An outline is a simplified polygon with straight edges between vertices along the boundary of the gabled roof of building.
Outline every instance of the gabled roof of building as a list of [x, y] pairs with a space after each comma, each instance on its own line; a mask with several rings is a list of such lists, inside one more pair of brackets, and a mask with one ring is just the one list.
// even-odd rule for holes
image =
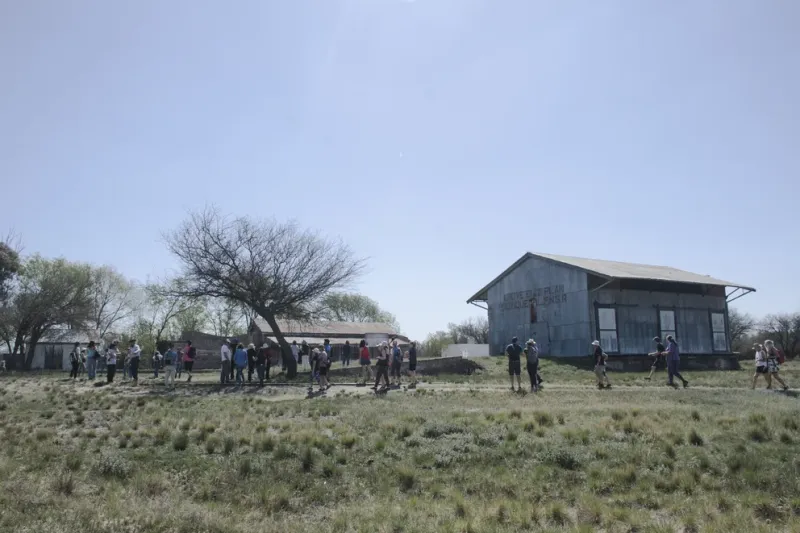
[[[400, 336], [390, 324], [371, 322], [359, 322], [321, 321], [306, 322], [283, 320], [278, 320], [278, 326], [283, 334], [288, 337], [323, 336], [327, 335], [334, 336], [345, 336], [362, 338], [367, 334], [395, 335]], [[273, 330], [263, 318], [255, 318], [254, 323], [262, 333], [271, 334]]]
[[649, 265], [565, 256], [551, 254], [535, 253], [528, 252], [519, 259], [497, 277], [470, 298], [467, 303], [475, 301], [486, 301], [488, 297], [488, 290], [494, 285], [529, 258], [535, 257], [582, 270], [586, 272], [609, 280], [626, 279], [633, 279], [702, 285], [732, 287], [754, 292], [754, 288], [744, 285], [682, 270], [673, 267]]
[[99, 342], [99, 334], [94, 330], [60, 329], [51, 329], [37, 342], [40, 344], [71, 344], [75, 342], [86, 344], [91, 341]]

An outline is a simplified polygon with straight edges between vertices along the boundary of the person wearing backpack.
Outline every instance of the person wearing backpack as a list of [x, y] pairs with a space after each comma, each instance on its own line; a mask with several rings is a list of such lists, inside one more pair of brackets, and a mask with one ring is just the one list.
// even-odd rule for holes
[[539, 359], [538, 348], [534, 339], [527, 340], [525, 352], [526, 356], [527, 372], [528, 372], [531, 385], [531, 392], [538, 392], [539, 388], [539, 379], [538, 375]]
[[606, 372], [606, 362], [607, 356], [600, 346], [600, 342], [596, 340], [591, 343], [595, 350], [593, 351], [595, 363], [594, 371], [598, 381], [598, 389], [611, 389], [611, 385]]
[[324, 391], [330, 388], [328, 380], [328, 373], [331, 363], [331, 359], [328, 351], [323, 346], [323, 349], [319, 351], [317, 362], [320, 381], [319, 380], [320, 387], [320, 391]]
[[174, 348], [174, 344], [171, 343], [168, 349], [164, 355], [165, 385], [167, 387], [173, 388], [175, 384], [176, 370], [177, 372], [176, 364], [178, 359], [178, 355]]
[[76, 380], [78, 375], [78, 371], [80, 364], [80, 342], [75, 342], [73, 349], [70, 353], [70, 362], [71, 366], [70, 377], [74, 380]]
[[788, 386], [779, 375], [779, 372], [781, 361], [785, 359], [780, 351], [774, 346], [774, 342], [771, 340], [766, 340], [764, 343], [764, 347], [766, 355], [768, 373], [770, 380], [767, 388], [771, 388], [771, 380], [774, 379], [782, 385], [784, 391], [790, 390]]
[[759, 344], [755, 344], [753, 348], [755, 353], [755, 373], [752, 380], [752, 389], [755, 389], [759, 375], [763, 375], [767, 384], [767, 388], [771, 387], [770, 373], [768, 373], [767, 358], [763, 345]]
[[234, 363], [236, 368], [236, 372], [235, 379], [237, 385], [244, 385], [244, 370], [247, 366], [248, 362], [248, 356], [243, 344], [239, 343], [236, 350], [234, 354]]

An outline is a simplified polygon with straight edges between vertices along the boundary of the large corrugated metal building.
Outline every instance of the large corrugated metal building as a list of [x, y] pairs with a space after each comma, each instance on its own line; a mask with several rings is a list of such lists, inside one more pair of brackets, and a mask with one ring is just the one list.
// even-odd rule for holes
[[605, 351], [612, 355], [644, 355], [653, 350], [653, 336], [673, 334], [685, 355], [719, 355], [731, 353], [728, 325], [728, 302], [755, 290], [751, 287], [673, 268], [535, 253], [527, 253], [470, 298], [467, 303], [487, 305], [490, 333], [491, 353], [500, 354], [514, 335], [521, 340], [535, 338], [542, 354], [553, 356], [585, 356], [593, 339], [599, 339]]

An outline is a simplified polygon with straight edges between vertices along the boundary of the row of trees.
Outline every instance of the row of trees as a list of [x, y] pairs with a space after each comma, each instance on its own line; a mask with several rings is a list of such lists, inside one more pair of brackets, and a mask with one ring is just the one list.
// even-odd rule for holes
[[175, 230], [165, 235], [168, 248], [181, 264], [178, 276], [168, 281], [141, 285], [127, 279], [110, 266], [96, 267], [63, 259], [47, 259], [37, 255], [22, 257], [19, 246], [11, 238], [0, 244], [0, 338], [11, 354], [25, 354], [25, 367], [30, 369], [36, 344], [47, 335], [63, 328], [93, 330], [103, 339], [136, 337], [145, 351], [153, 350], [161, 340], [177, 338], [181, 331], [203, 331], [226, 336], [245, 333], [251, 320], [260, 316], [270, 325], [282, 349], [285, 364], [291, 377], [297, 370], [287, 343], [278, 325], [278, 319], [312, 320], [376, 321], [397, 325], [396, 317], [381, 309], [375, 301], [361, 295], [344, 292], [363, 272], [365, 265], [342, 241], [328, 239], [292, 224], [244, 217], [228, 218], [211, 208], [192, 215]]
[[788, 357], [794, 357], [800, 355], [800, 312], [774, 314], [768, 315], [761, 319], [755, 318], [751, 315], [744, 313], [732, 308], [729, 312], [729, 325], [732, 347], [733, 351], [745, 354], [753, 354], [753, 343], [762, 343], [767, 339], [773, 340], [776, 346]]

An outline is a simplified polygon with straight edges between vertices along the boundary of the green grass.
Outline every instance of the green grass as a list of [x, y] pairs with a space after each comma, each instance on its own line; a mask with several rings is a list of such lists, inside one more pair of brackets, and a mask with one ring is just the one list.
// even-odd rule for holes
[[[0, 531], [165, 532], [251, 533], [260, 532], [382, 532], [643, 531], [773, 532], [800, 531], [800, 475], [798, 398], [748, 389], [750, 372], [686, 373], [691, 380], [708, 386], [675, 391], [661, 386], [640, 387], [641, 376], [616, 375], [611, 378], [637, 385], [610, 391], [595, 390], [591, 373], [546, 363], [542, 370], [550, 388], [539, 394], [515, 395], [491, 384], [505, 384], [502, 370], [461, 377], [474, 380], [468, 384], [378, 397], [352, 393], [311, 400], [287, 394], [187, 393], [191, 388], [172, 395], [122, 386], [96, 388], [63, 382], [58, 376], [0, 378], [5, 408], [0, 423]], [[791, 365], [787, 365], [787, 380], [794, 385]]]

